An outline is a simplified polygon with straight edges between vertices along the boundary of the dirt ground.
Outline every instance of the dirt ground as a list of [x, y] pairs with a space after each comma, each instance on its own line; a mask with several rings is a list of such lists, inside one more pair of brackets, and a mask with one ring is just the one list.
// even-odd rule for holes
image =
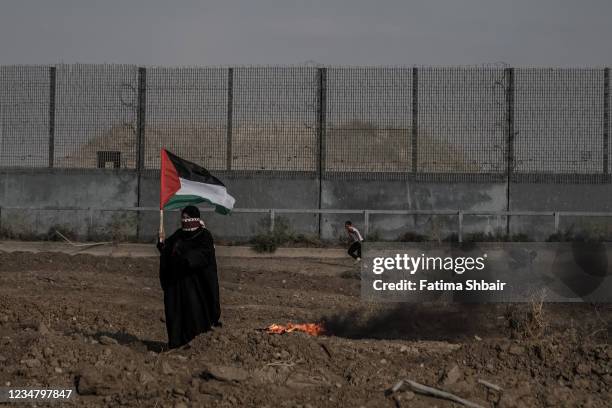
[[[541, 315], [536, 305], [373, 305], [361, 303], [356, 268], [348, 259], [219, 258], [223, 327], [197, 337], [188, 347], [166, 352], [162, 295], [157, 278], [158, 262], [157, 258], [117, 258], [51, 253], [0, 253], [0, 386], [23, 387], [78, 387], [79, 393], [68, 405], [86, 406], [201, 407], [452, 407], [454, 403], [405, 391], [386, 396], [384, 391], [403, 378], [448, 391], [486, 407], [609, 407], [612, 400], [612, 309], [611, 305], [544, 304]], [[329, 335], [314, 337], [299, 333], [275, 335], [260, 330], [271, 323], [324, 322]], [[484, 380], [504, 388], [502, 392], [489, 390], [477, 381]]]

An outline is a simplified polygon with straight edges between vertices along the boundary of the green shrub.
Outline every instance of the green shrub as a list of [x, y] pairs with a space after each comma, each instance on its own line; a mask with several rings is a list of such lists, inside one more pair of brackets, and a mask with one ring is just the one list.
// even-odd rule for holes
[[458, 242], [458, 234], [453, 232], [444, 238], [443, 237], [442, 242]]
[[586, 231], [575, 233], [570, 229], [562, 232], [558, 232], [550, 235], [546, 241], [548, 242], [601, 242], [609, 240], [605, 233], [597, 230], [593, 231]]
[[72, 241], [77, 241], [77, 236], [75, 232], [67, 226], [59, 224], [55, 224], [50, 227], [46, 235], [46, 239], [52, 241], [60, 241], [65, 242], [61, 235], [68, 239]]
[[413, 232], [406, 232], [398, 237], [397, 241], [402, 242], [425, 242], [429, 240], [428, 237], [422, 234], [417, 233]]
[[[463, 242], [531, 242], [531, 241], [528, 235], [523, 233], [509, 235], [497, 233], [495, 234], [479, 232], [474, 233], [470, 233], [463, 236]], [[459, 238], [457, 233], [452, 233], [446, 237], [441, 241], [445, 242], [458, 242]]]
[[251, 243], [251, 248], [257, 252], [275, 252], [280, 243], [278, 237], [272, 232], [267, 233], [263, 233], [259, 234], [252, 238]]
[[379, 231], [378, 230], [374, 230], [374, 231], [368, 233], [368, 235], [364, 238], [368, 240], [366, 241], [376, 242], [380, 242], [383, 240]]
[[309, 247], [323, 247], [324, 245], [322, 241], [316, 236], [314, 235], [303, 234], [299, 234], [294, 237], [293, 243], [303, 245]]
[[497, 233], [495, 234], [478, 232], [465, 235], [463, 239], [464, 242], [530, 242], [530, 239], [528, 235], [522, 233], [516, 234], [505, 234]]
[[574, 237], [574, 233], [571, 229], [570, 230], [566, 230], [561, 232], [557, 232], [552, 234], [548, 237], [546, 241], [549, 242], [569, 242], [573, 241]]
[[272, 231], [269, 230], [269, 225], [266, 219], [260, 223], [260, 228], [265, 230], [265, 232], [261, 232], [255, 235], [251, 240], [252, 248], [257, 252], [273, 252], [282, 244], [293, 240], [293, 236], [288, 221], [282, 217], [278, 217], [275, 221], [274, 227]]
[[318, 237], [306, 234], [296, 234], [291, 228], [287, 218], [280, 217], [275, 220], [274, 230], [269, 231], [269, 223], [266, 221], [260, 223], [260, 229], [266, 230], [257, 234], [250, 240], [251, 246], [256, 252], [267, 252], [272, 253], [279, 247], [285, 245], [298, 245], [310, 247], [323, 247], [324, 245]]

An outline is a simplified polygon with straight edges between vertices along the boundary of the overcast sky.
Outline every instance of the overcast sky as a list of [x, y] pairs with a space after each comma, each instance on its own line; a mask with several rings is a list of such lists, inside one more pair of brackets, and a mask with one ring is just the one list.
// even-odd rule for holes
[[310, 61], [322, 64], [379, 65], [473, 65], [502, 61], [512, 65], [591, 66], [612, 65], [612, 0], [323, 0], [319, 1], [275, 0], [0, 0], [0, 64], [101, 63], [123, 63], [147, 65], [198, 65], [303, 64]]

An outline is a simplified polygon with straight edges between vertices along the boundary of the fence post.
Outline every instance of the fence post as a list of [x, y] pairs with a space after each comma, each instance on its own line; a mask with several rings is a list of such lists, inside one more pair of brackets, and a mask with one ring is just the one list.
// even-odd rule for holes
[[[136, 207], [141, 207], [141, 179], [144, 168], [145, 152], [145, 137], [146, 115], [146, 68], [142, 67], [138, 67], [138, 94], [137, 99], [138, 103], [137, 108], [137, 158], [136, 162], [137, 184], [137, 198]], [[140, 233], [141, 215], [139, 210], [136, 217], [136, 238], [139, 239]]]
[[364, 210], [364, 234], [366, 238], [368, 237], [369, 233], [370, 216], [370, 212], [366, 210], [365, 212]]
[[319, 160], [318, 167], [319, 177], [322, 178], [325, 171], [325, 158], [326, 148], [325, 142], [326, 118], [326, 75], [326, 68], [319, 68], [318, 71], [318, 126], [317, 125], [319, 148]]
[[[138, 95], [137, 118], [137, 152], [136, 169], [139, 175], [144, 168], [144, 160], [145, 126], [146, 104], [146, 68], [140, 67], [138, 69]], [[140, 204], [140, 199], [138, 202], [138, 207]]]
[[458, 214], [458, 242], [461, 243], [463, 242], [463, 211], [459, 211]]
[[412, 173], [417, 173], [418, 169], [418, 68], [414, 67], [413, 66], [412, 73], [412, 138], [411, 142], [412, 158]]
[[91, 239], [89, 240], [94, 239], [93, 232], [93, 211], [90, 207], [88, 210], [89, 223], [88, 230], [88, 238]]
[[49, 120], [48, 163], [49, 168], [54, 168], [54, 145], [55, 123], [56, 99], [56, 67], [49, 67], [49, 78], [50, 82], [49, 89]]
[[605, 67], [604, 72], [604, 109], [603, 132], [603, 173], [608, 174], [612, 172], [609, 166], [609, 127], [610, 105], [609, 83], [610, 81], [610, 69]]
[[[318, 155], [318, 174], [319, 188], [318, 207], [320, 211], [322, 209], [322, 196], [323, 190], [322, 185], [325, 172], [326, 154], [326, 106], [327, 76], [327, 68], [318, 68], [317, 73], [318, 81], [318, 108], [317, 123]], [[322, 215], [319, 211], [318, 216], [318, 236], [320, 240], [322, 236]]]
[[514, 165], [514, 95], [515, 91], [514, 80], [514, 68], [506, 68], [505, 70], [507, 87], [506, 92], [507, 124], [507, 158], [507, 167], [506, 171], [507, 175], [507, 217], [506, 234], [510, 236], [510, 223], [511, 219], [509, 213], [511, 210], [511, 187]]
[[270, 212], [270, 232], [273, 233], [275, 228], [275, 213], [274, 209], [271, 209]]
[[228, 89], [227, 98], [227, 147], [226, 168], [229, 172], [232, 168], [232, 148], [233, 140], [232, 142], [233, 120], [233, 68], [228, 68], [228, 81], [227, 85]]
[[554, 232], [557, 233], [559, 232], [560, 219], [560, 215], [559, 212], [554, 212]]

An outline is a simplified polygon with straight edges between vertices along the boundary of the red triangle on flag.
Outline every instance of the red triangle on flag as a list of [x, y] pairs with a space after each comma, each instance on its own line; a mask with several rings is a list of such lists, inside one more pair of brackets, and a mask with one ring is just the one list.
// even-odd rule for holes
[[175, 193], [179, 190], [181, 186], [178, 174], [176, 169], [169, 157], [165, 149], [161, 149], [161, 170], [160, 193], [160, 209], [163, 209], [165, 205]]

